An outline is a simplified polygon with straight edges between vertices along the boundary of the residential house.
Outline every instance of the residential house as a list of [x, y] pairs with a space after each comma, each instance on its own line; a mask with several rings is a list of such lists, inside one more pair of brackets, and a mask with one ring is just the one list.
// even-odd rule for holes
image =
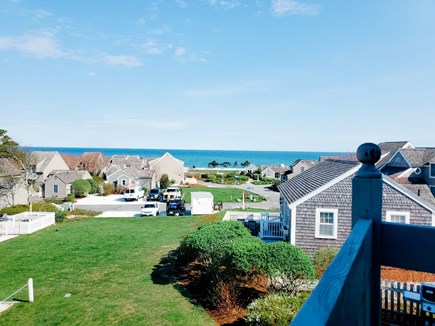
[[148, 189], [155, 188], [157, 184], [156, 176], [155, 172], [148, 169], [140, 169], [129, 167], [121, 167], [114, 165], [106, 171], [106, 181], [111, 184], [115, 187], [125, 187], [129, 185], [136, 185]]
[[146, 160], [140, 158], [139, 155], [114, 155], [110, 158], [109, 162], [109, 166], [112, 165], [117, 165], [121, 167], [122, 168], [130, 168], [143, 169], [145, 168], [147, 164]]
[[281, 182], [284, 182], [305, 171], [314, 166], [319, 161], [313, 160], [308, 160], [298, 159], [292, 164], [290, 166], [289, 170], [284, 173], [281, 178]]
[[400, 149], [405, 149], [414, 148], [414, 146], [408, 141], [398, 141], [394, 142], [384, 142], [379, 144], [380, 149], [382, 154], [380, 159], [376, 164], [377, 169], [382, 169], [382, 168], [386, 163], [390, 161], [393, 155]]
[[175, 181], [176, 185], [184, 182], [186, 169], [184, 166], [184, 162], [174, 157], [169, 153], [167, 152], [160, 157], [152, 160], [148, 160], [149, 170], [155, 171], [157, 180], [159, 180], [163, 174], [167, 174], [169, 179]]
[[246, 173], [251, 174], [251, 175], [255, 173], [259, 168], [257, 165], [251, 163], [246, 167], [242, 169], [246, 172]]
[[104, 169], [108, 163], [109, 159], [104, 156], [101, 152], [85, 152], [80, 156], [71, 155], [63, 154], [61, 155], [64, 160], [67, 164], [71, 170], [83, 170], [87, 171], [92, 175], [99, 175]]
[[384, 174], [389, 176], [401, 184], [424, 184], [428, 185], [433, 195], [435, 196], [435, 148], [400, 148], [392, 155], [388, 161], [384, 163], [380, 170]]
[[26, 183], [24, 171], [19, 167], [11, 160], [6, 158], [0, 158], [0, 209], [5, 207], [10, 206], [21, 204], [28, 204], [29, 200], [32, 196], [37, 196], [36, 192], [30, 187]]
[[57, 170], [51, 172], [45, 183], [45, 191], [44, 198], [64, 198], [72, 192], [72, 183], [77, 180], [82, 179], [92, 179], [92, 177], [88, 171], [67, 170], [61, 171]]
[[283, 164], [279, 165], [266, 166], [262, 167], [261, 176], [262, 178], [277, 179], [281, 180], [281, 178], [289, 169], [289, 167]]
[[68, 166], [61, 156], [58, 151], [35, 151], [30, 154], [29, 165], [29, 178], [36, 183], [34, 184], [42, 188], [42, 194], [44, 198], [45, 196], [44, 192], [45, 190], [44, 184], [50, 173], [55, 170], [70, 170]]
[[[339, 160], [325, 160], [279, 186], [281, 205], [280, 210], [284, 225], [289, 229], [289, 241], [302, 249], [311, 256], [319, 249], [323, 247], [331, 247], [340, 248], [347, 238], [351, 231], [352, 179], [360, 166], [360, 162]], [[382, 218], [386, 221], [435, 226], [435, 200], [427, 195], [429, 191], [427, 185], [419, 185], [420, 188], [407, 189], [404, 185], [399, 184], [387, 176], [383, 176], [383, 205]]]

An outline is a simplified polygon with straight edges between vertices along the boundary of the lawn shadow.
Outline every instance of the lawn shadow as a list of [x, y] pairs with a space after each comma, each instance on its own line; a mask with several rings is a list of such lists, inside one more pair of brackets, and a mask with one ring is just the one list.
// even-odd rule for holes
[[153, 267], [153, 270], [151, 274], [151, 277], [154, 284], [162, 285], [173, 284], [177, 282], [177, 278], [176, 267], [177, 259], [179, 255], [179, 250], [175, 249], [170, 251], [166, 256], [162, 257], [159, 263]]

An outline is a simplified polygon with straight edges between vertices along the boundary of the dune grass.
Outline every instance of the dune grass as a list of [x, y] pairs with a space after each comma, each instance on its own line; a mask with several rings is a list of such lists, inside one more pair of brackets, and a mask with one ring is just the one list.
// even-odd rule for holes
[[[174, 282], [162, 282], [155, 270], [161, 259], [178, 246], [181, 239], [199, 224], [203, 217], [91, 219], [69, 222], [51, 227], [31, 235], [22, 236], [0, 243], [0, 301], [27, 282], [31, 276], [34, 280], [35, 303], [18, 303], [0, 315], [0, 325], [216, 325], [207, 313], [198, 305]], [[27, 300], [27, 293], [17, 294], [16, 298]], [[65, 294], [71, 294], [71, 298], [65, 298]]]

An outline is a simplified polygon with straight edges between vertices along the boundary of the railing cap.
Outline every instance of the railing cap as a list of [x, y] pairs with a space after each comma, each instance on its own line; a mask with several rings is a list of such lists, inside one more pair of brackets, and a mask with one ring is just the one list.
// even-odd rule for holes
[[358, 147], [356, 155], [358, 160], [363, 164], [359, 170], [356, 175], [357, 177], [366, 178], [371, 178], [376, 179], [382, 177], [382, 173], [375, 167], [376, 162], [378, 162], [381, 156], [381, 151], [380, 147], [376, 144], [372, 143], [364, 143]]

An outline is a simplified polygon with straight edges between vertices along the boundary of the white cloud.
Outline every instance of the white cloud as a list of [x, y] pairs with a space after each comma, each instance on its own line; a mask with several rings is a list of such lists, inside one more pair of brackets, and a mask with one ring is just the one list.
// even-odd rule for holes
[[44, 32], [34, 35], [12, 36], [4, 37], [0, 37], [0, 50], [14, 50], [34, 56], [38, 58], [56, 58], [61, 57], [66, 55], [61, 49], [59, 45], [55, 39], [53, 34], [48, 32]]
[[142, 45], [142, 49], [148, 54], [155, 54], [153, 55], [162, 54], [168, 47], [172, 47], [171, 46], [166, 44], [160, 43], [155, 40], [151, 39], [147, 39]]
[[295, 15], [301, 14], [308, 15], [314, 15], [318, 14], [319, 10], [319, 5], [313, 5], [305, 4], [300, 1], [292, 0], [272, 0], [272, 10], [274, 14], [278, 16]]
[[106, 55], [102, 57], [103, 61], [110, 65], [117, 66], [124, 66], [130, 68], [142, 66], [143, 64], [140, 60], [133, 56], [125, 55]]
[[182, 57], [186, 52], [186, 48], [182, 47], [177, 47], [175, 51], [176, 58], [177, 57]]
[[212, 6], [221, 7], [225, 9], [232, 9], [240, 6], [241, 4], [239, 1], [235, 0], [208, 0], [208, 1]]

